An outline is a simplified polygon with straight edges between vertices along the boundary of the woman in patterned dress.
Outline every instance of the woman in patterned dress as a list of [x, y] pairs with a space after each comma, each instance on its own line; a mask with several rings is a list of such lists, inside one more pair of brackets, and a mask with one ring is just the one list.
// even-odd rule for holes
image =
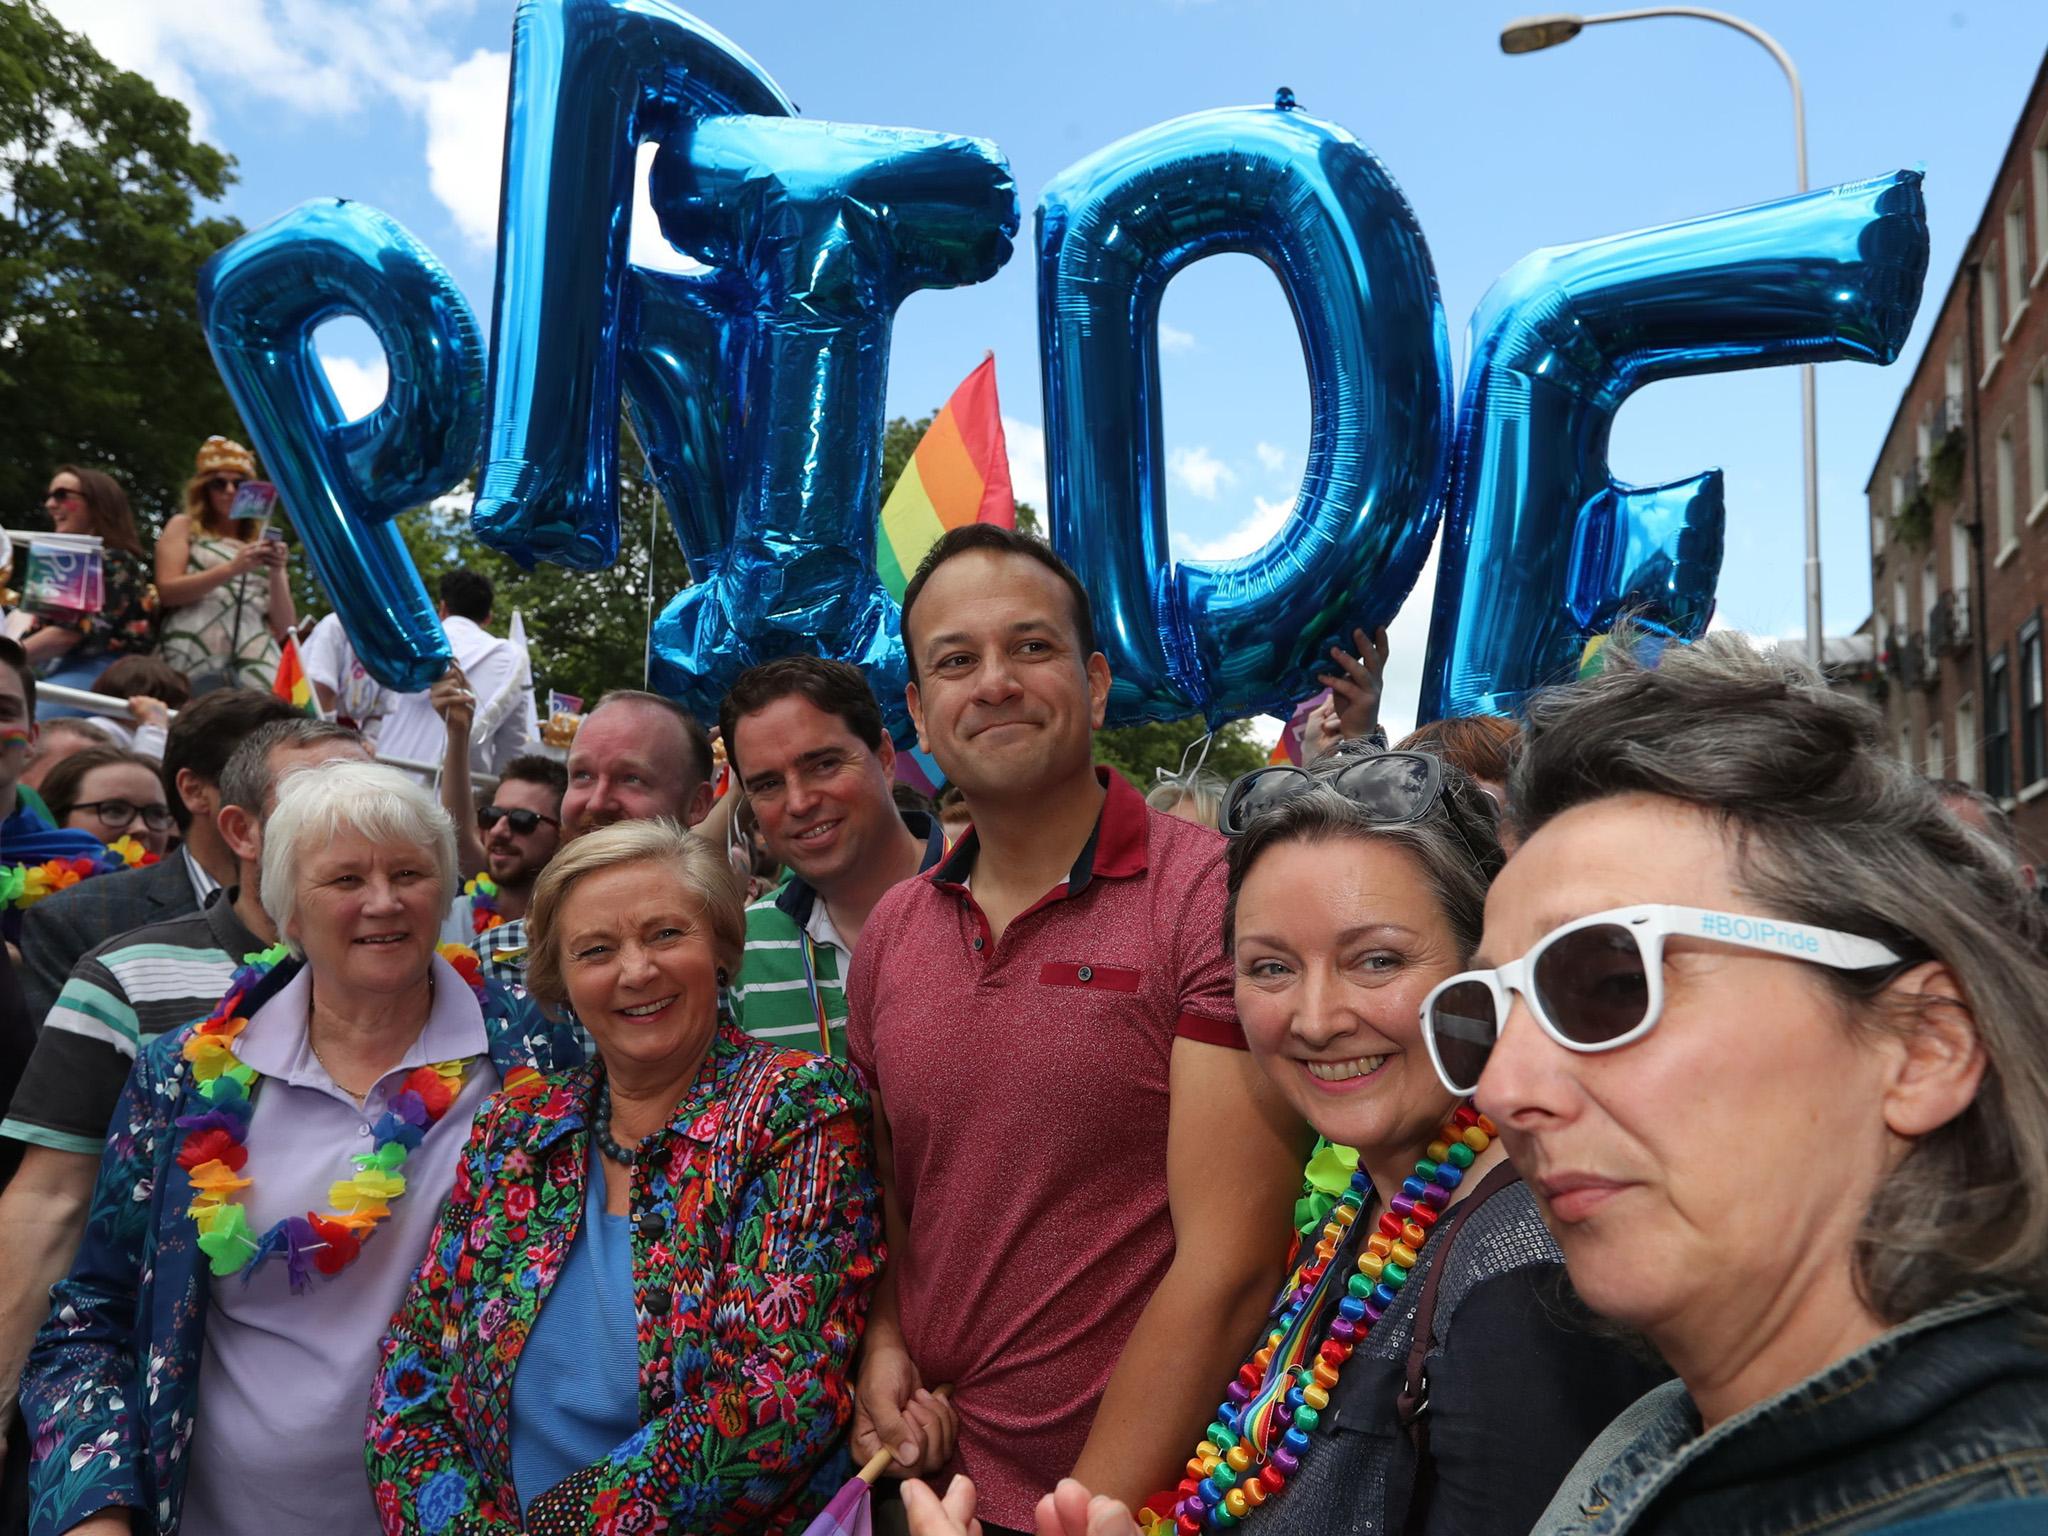
[[263, 538], [253, 519], [230, 519], [237, 490], [257, 473], [253, 456], [241, 445], [218, 435], [208, 438], [197, 453], [196, 472], [185, 489], [185, 510], [169, 520], [156, 547], [156, 582], [163, 608], [161, 643], [163, 658], [190, 677], [196, 693], [222, 686], [270, 686], [279, 660], [279, 637], [296, 622], [286, 571], [286, 547], [281, 541]]
[[847, 1475], [842, 1443], [853, 1408], [849, 1371], [882, 1251], [866, 1092], [844, 1063], [755, 1041], [731, 1023], [726, 990], [743, 952], [743, 909], [737, 881], [716, 849], [665, 821], [633, 821], [589, 833], [564, 847], [540, 878], [529, 910], [528, 988], [545, 1003], [569, 1005], [597, 1045], [597, 1063], [502, 1095], [477, 1123], [423, 1265], [393, 1323], [371, 1405], [367, 1464], [386, 1532], [745, 1532], [798, 1530]]

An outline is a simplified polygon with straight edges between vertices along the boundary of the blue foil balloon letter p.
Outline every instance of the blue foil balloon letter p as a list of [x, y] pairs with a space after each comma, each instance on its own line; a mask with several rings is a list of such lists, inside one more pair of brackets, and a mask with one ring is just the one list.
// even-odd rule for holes
[[[384, 686], [402, 692], [422, 691], [446, 670], [451, 656], [436, 613], [391, 518], [456, 486], [474, 465], [482, 426], [483, 348], [475, 318], [447, 270], [397, 222], [368, 205], [328, 199], [304, 204], [219, 251], [202, 270], [198, 296], [207, 339], [221, 375], [363, 666]], [[360, 317], [374, 330], [388, 357], [389, 382], [385, 401], [360, 421], [346, 420], [314, 351], [312, 334], [323, 321], [345, 314]]]

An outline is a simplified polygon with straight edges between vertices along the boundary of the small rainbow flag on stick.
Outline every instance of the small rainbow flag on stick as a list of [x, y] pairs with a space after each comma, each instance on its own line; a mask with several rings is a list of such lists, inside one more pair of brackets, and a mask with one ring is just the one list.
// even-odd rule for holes
[[976, 521], [1015, 527], [1015, 508], [997, 391], [993, 352], [959, 386], [928, 428], [881, 511], [876, 567], [890, 593], [899, 600], [923, 557], [946, 531]]
[[301, 660], [295, 637], [288, 634], [285, 639], [271, 692], [310, 717], [320, 718], [321, 711]]

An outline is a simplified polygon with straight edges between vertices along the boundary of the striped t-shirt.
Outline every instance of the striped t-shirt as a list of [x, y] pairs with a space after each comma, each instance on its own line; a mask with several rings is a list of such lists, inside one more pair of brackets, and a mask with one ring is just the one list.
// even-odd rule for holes
[[201, 912], [145, 926], [108, 940], [91, 950], [74, 967], [49, 1012], [0, 1131], [0, 1136], [55, 1149], [98, 1156], [138, 1048], [159, 1034], [206, 1016], [218, 1003], [245, 957], [265, 946], [235, 915], [232, 890], [221, 890]]
[[787, 891], [787, 884], [747, 908], [744, 958], [733, 999], [737, 1023], [751, 1035], [785, 1048], [821, 1051], [819, 1008], [823, 1008], [829, 1039], [829, 1055], [846, 1060], [845, 1025], [847, 1010], [843, 976], [848, 955], [830, 921], [824, 902], [813, 900], [803, 924], [776, 902]]

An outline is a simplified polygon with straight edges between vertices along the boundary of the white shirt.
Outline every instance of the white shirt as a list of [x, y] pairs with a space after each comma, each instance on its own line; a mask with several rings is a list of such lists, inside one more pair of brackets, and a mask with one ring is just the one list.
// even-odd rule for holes
[[[522, 653], [507, 640], [499, 639], [464, 617], [450, 616], [443, 623], [456, 664], [460, 666], [476, 699], [476, 721], [488, 729], [480, 741], [473, 736], [471, 758], [473, 772], [493, 773], [528, 746], [528, 715], [523, 708], [510, 707], [521, 670]], [[394, 698], [376, 743], [379, 756], [436, 766], [443, 760], [447, 729], [431, 706], [427, 691]]]
[[353, 722], [372, 740], [391, 703], [391, 696], [371, 677], [355, 655], [338, 614], [331, 613], [319, 620], [301, 647], [301, 656], [309, 681], [334, 691], [336, 714]]

